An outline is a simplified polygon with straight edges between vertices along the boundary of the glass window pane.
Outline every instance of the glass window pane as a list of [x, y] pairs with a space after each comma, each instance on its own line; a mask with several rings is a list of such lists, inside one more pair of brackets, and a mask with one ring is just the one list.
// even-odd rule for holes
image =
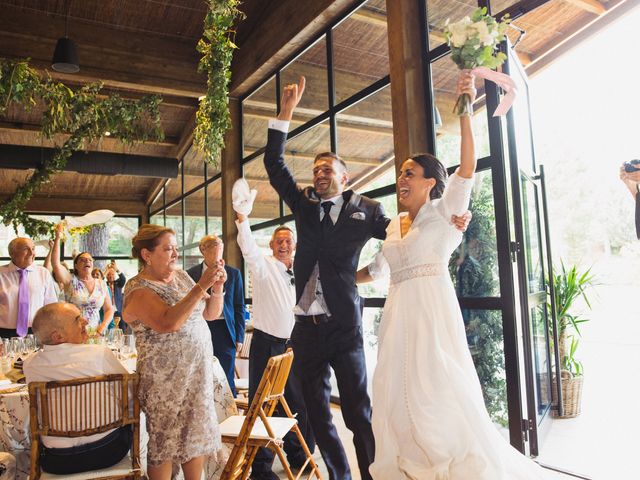
[[242, 105], [243, 121], [243, 144], [245, 149], [244, 156], [251, 154], [254, 151], [266, 145], [267, 137], [267, 120], [275, 117], [277, 113], [276, 104], [276, 86], [275, 77], [273, 77], [255, 92], [244, 100]]
[[473, 216], [461, 244], [451, 257], [449, 265], [451, 275], [459, 297], [488, 297], [500, 295], [494, 204], [491, 169], [476, 173], [475, 184], [473, 189], [469, 208]]
[[184, 237], [185, 251], [194, 246], [197, 248], [198, 243], [205, 234], [205, 219], [204, 208], [205, 204], [204, 187], [184, 199], [185, 207], [185, 218]]
[[184, 261], [184, 269], [186, 270], [202, 262], [203, 260], [202, 256], [197, 243], [195, 245], [193, 244], [186, 246], [182, 253]]
[[187, 192], [196, 187], [202, 184], [205, 180], [204, 169], [205, 171], [205, 162], [203, 157], [196, 148], [192, 146], [187, 151], [187, 152], [183, 158], [184, 166], [184, 176], [185, 180], [184, 185], [184, 191]]
[[442, 1], [427, 0], [427, 19], [429, 30], [429, 48], [432, 49], [445, 43], [443, 31], [445, 24], [448, 19], [451, 23], [456, 22], [469, 15], [479, 6], [477, 0], [461, 0], [441, 2]]
[[[9, 243], [16, 237], [25, 237], [26, 235], [22, 226], [19, 226], [17, 235], [16, 233], [11, 225], [5, 225], [0, 222], [0, 257], [9, 259], [8, 247]], [[35, 238], [36, 252], [36, 257], [45, 257], [49, 251], [48, 242], [48, 238], [43, 237], [39, 240]], [[61, 217], [54, 215], [35, 215], [29, 215], [31, 217], [55, 223], [60, 222]]]
[[[457, 79], [459, 71], [448, 55], [431, 64], [435, 104], [441, 120], [441, 126], [436, 125], [436, 146], [437, 156], [447, 167], [459, 164], [460, 152], [460, 138], [459, 119], [453, 112], [457, 97], [455, 93]], [[478, 91], [478, 99], [474, 105], [473, 127], [476, 146], [476, 158], [482, 158], [490, 155], [489, 138], [486, 107], [484, 103], [484, 84], [481, 80], [476, 84]]]
[[250, 220], [251, 224], [259, 223], [279, 217], [280, 213], [279, 204], [280, 201], [277, 193], [270, 184], [264, 167], [263, 156], [260, 156], [243, 165], [243, 175], [249, 184], [251, 189], [257, 189], [257, 194]]
[[108, 222], [107, 221], [108, 239], [108, 255], [122, 256], [130, 256], [131, 252], [131, 239], [134, 237], [138, 230], [138, 219], [129, 217], [115, 217]]
[[182, 170], [179, 166], [178, 174], [177, 178], [173, 179], [169, 179], [165, 187], [165, 199], [166, 203], [168, 203], [175, 199], [183, 195], [182, 186]]
[[164, 213], [165, 212], [161, 211], [159, 213], [150, 217], [150, 223], [153, 224], [160, 225], [164, 225]]
[[350, 107], [337, 115], [338, 147], [338, 152], [347, 164], [350, 178], [350, 187], [357, 191], [363, 191], [370, 190], [369, 184], [374, 181], [394, 164], [393, 124], [392, 120], [390, 87], [386, 87], [377, 93]]
[[304, 123], [324, 112], [328, 109], [328, 89], [326, 41], [323, 36], [280, 72], [280, 84], [283, 89], [287, 84], [298, 83], [300, 75], [306, 77], [306, 88], [303, 96], [294, 114], [294, 119]]
[[462, 313], [469, 347], [480, 381], [483, 392], [486, 407], [494, 423], [505, 438], [509, 439], [508, 424], [508, 416], [506, 390], [506, 379], [504, 367], [504, 348], [502, 322], [502, 312], [495, 310], [481, 310], [463, 309]]
[[533, 348], [537, 413], [539, 419], [551, 406], [552, 399], [551, 390], [555, 385], [551, 386], [552, 376], [551, 371], [551, 362], [548, 338], [548, 314], [546, 302], [542, 304], [530, 309], [531, 315], [531, 324], [533, 335]]
[[[208, 194], [208, 234], [221, 235], [222, 231], [221, 202], [221, 179], [219, 179], [208, 185], [207, 196]], [[223, 241], [227, 241], [225, 238]]]
[[165, 225], [172, 229], [176, 232], [176, 238], [179, 250], [182, 251], [183, 243], [183, 237], [182, 214], [182, 203], [178, 202], [177, 204], [171, 207], [166, 210], [166, 221]]
[[294, 138], [287, 141], [285, 153], [285, 162], [300, 187], [303, 188], [312, 184], [312, 174], [313, 162], [317, 154], [330, 151], [331, 149], [329, 122], [325, 121], [308, 130]]
[[525, 176], [521, 176], [522, 199], [523, 205], [522, 211], [524, 228], [526, 261], [527, 267], [528, 287], [529, 293], [533, 293], [544, 291], [544, 280], [542, 258], [543, 253], [542, 250], [537, 199], [537, 186], [532, 182], [528, 180]]
[[164, 198], [163, 196], [164, 188], [162, 188], [157, 195], [150, 207], [150, 211], [153, 212], [162, 207], [163, 206]]
[[333, 52], [334, 80], [336, 96], [336, 104], [344, 100], [383, 77], [389, 74], [389, 61], [387, 31], [386, 6], [384, 0], [370, 0], [333, 29]]

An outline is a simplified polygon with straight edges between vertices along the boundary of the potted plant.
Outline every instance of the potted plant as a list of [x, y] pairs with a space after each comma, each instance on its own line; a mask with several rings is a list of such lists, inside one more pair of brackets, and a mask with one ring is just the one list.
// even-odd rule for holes
[[[561, 260], [561, 269], [556, 269], [553, 277], [554, 285], [554, 294], [557, 322], [558, 346], [561, 369], [561, 378], [563, 405], [563, 411], [562, 418], [574, 417], [580, 414], [583, 377], [583, 364], [575, 357], [581, 335], [580, 326], [591, 319], [574, 314], [574, 302], [581, 296], [590, 310], [591, 305], [587, 296], [587, 290], [594, 286], [594, 278], [590, 268], [581, 273], [575, 265], [568, 269]], [[558, 398], [556, 390], [556, 384], [554, 380], [553, 385], [554, 399]], [[552, 307], [549, 303], [549, 312]]]

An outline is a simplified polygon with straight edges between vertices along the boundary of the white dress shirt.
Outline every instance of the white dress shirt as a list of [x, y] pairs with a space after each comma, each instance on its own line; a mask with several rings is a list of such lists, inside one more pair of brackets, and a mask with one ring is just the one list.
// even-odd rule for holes
[[[65, 343], [57, 345], [44, 345], [43, 350], [31, 355], [24, 360], [23, 369], [27, 383], [60, 380], [65, 380], [110, 374], [124, 374], [128, 373], [109, 348], [103, 345], [75, 344]], [[84, 444], [96, 441], [112, 432], [112, 430], [107, 432], [83, 437], [68, 438], [43, 436], [42, 441], [47, 448], [65, 448]], [[75, 392], [71, 391], [67, 400], [73, 407]]]
[[[315, 301], [310, 305], [308, 310], [304, 311], [299, 305], [295, 305], [293, 312], [297, 315], [317, 315], [324, 314], [331, 315], [327, 308], [323, 306], [324, 301], [319, 300], [322, 295], [321, 277], [317, 281], [316, 288], [317, 296]], [[334, 226], [337, 221], [344, 203], [344, 199], [341, 194], [328, 199], [317, 199], [322, 203], [329, 201], [334, 202], [329, 212], [330, 217]], [[269, 119], [268, 128], [287, 133], [290, 125], [288, 121], [276, 119]], [[324, 209], [320, 207], [320, 222], [325, 217]]]
[[[0, 328], [12, 329], [16, 329], [18, 310], [18, 299], [20, 275], [19, 269], [13, 262], [0, 267]], [[51, 273], [43, 267], [33, 264], [26, 268], [27, 272], [27, 279], [29, 291], [29, 308], [28, 325], [31, 326], [34, 315], [42, 306], [52, 303], [56, 303], [58, 299]]]
[[238, 232], [237, 241], [252, 276], [253, 324], [255, 328], [270, 335], [284, 339], [289, 339], [294, 325], [294, 315], [292, 309], [295, 303], [295, 286], [292, 282], [293, 277], [288, 273], [285, 264], [270, 255], [266, 256], [261, 251], [252, 235], [248, 219], [243, 222], [236, 221]]

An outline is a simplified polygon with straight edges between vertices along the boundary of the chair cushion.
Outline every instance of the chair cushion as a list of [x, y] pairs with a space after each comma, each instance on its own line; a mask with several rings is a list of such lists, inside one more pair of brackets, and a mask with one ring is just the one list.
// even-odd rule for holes
[[132, 461], [130, 455], [126, 455], [120, 462], [106, 469], [70, 474], [57, 475], [42, 471], [40, 478], [42, 480], [51, 480], [53, 479], [58, 480], [62, 479], [69, 480], [87, 480], [115, 476], [127, 475], [135, 471], [132, 467]]
[[236, 389], [248, 390], [249, 386], [248, 385], [248, 378], [238, 378], [234, 380], [234, 383], [236, 387]]
[[[297, 423], [296, 419], [285, 417], [267, 417], [272, 430], [276, 439], [282, 439], [291, 429]], [[220, 425], [221, 436], [238, 436], [246, 417], [237, 415], [231, 416], [224, 420]], [[250, 437], [257, 439], [267, 439], [271, 438], [268, 434], [262, 420], [258, 418], [253, 427]]]

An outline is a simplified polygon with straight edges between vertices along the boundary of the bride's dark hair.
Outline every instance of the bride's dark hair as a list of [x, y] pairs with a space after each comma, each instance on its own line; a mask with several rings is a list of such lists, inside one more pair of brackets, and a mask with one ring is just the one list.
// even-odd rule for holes
[[442, 163], [433, 155], [425, 153], [410, 156], [409, 158], [422, 166], [424, 173], [424, 178], [433, 178], [437, 182], [430, 192], [430, 199], [432, 200], [441, 198], [445, 187], [448, 175], [446, 170]]

